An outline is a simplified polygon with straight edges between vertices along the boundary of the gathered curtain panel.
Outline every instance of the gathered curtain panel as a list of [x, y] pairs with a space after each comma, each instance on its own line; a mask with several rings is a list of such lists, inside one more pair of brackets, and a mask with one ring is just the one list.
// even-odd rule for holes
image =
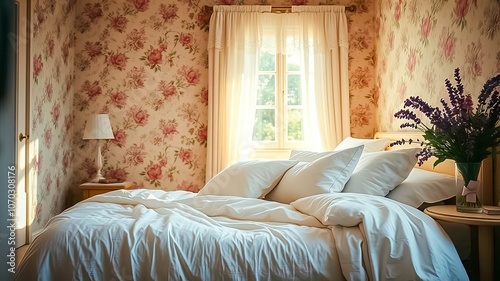
[[[210, 22], [208, 47], [209, 69], [208, 94], [208, 127], [206, 177], [207, 181], [231, 164], [246, 158], [252, 148], [252, 134], [255, 116], [255, 103], [257, 91], [257, 76], [259, 52], [273, 47], [279, 54], [288, 51], [298, 52], [301, 56], [302, 77], [301, 86], [305, 96], [308, 112], [313, 113], [303, 119], [309, 129], [305, 133], [308, 146], [317, 150], [331, 150], [346, 137], [350, 135], [348, 70], [348, 50], [347, 23], [344, 6], [292, 6], [292, 13], [276, 14], [271, 12], [271, 6], [215, 6]], [[263, 37], [275, 32], [277, 36], [274, 44], [263, 44]], [[286, 41], [282, 38], [286, 32]]]

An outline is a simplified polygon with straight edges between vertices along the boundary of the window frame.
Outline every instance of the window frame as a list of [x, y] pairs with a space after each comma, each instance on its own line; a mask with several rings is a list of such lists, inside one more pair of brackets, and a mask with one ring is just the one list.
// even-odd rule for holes
[[[255, 104], [255, 110], [264, 109], [274, 109], [275, 113], [275, 141], [257, 140], [253, 140], [253, 133], [252, 138], [253, 154], [258, 155], [271, 157], [284, 152], [288, 152], [294, 149], [305, 149], [307, 146], [307, 119], [309, 114], [307, 104], [307, 94], [302, 84], [304, 82], [303, 69], [295, 70], [290, 70], [287, 68], [289, 60], [287, 55], [297, 55], [287, 51], [283, 53], [278, 50], [287, 50], [285, 46], [277, 46], [274, 52], [275, 66], [274, 70], [261, 70], [257, 67], [258, 71], [257, 76], [270, 74], [275, 76], [275, 100], [274, 105], [259, 105]], [[296, 141], [294, 140], [288, 140], [288, 126], [289, 120], [288, 110], [298, 109], [302, 111], [302, 126], [303, 140]], [[297, 75], [300, 77], [301, 105], [289, 105], [287, 97], [288, 93], [289, 75]], [[279, 36], [276, 41], [286, 45], [286, 30], [280, 30], [279, 34], [275, 38]], [[264, 41], [267, 36], [263, 36]]]

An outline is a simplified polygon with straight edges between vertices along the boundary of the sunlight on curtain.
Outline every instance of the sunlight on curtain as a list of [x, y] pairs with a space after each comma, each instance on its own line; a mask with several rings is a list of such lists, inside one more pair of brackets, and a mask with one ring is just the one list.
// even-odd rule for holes
[[[302, 76], [302, 91], [308, 94], [305, 102], [311, 115], [304, 118], [308, 147], [317, 150], [332, 150], [341, 141], [350, 134], [350, 125], [349, 116], [347, 23], [343, 6], [293, 6], [291, 14], [261, 13], [270, 10], [271, 6], [214, 6], [214, 12], [211, 18], [208, 47], [209, 57], [209, 110], [206, 177], [207, 181], [224, 168], [237, 161], [245, 159], [252, 146], [251, 141], [255, 115], [255, 100], [256, 96], [258, 53], [267, 48], [273, 48], [285, 54], [287, 48], [301, 54]], [[261, 45], [263, 33], [268, 37], [269, 33], [276, 32], [276, 38], [282, 38], [270, 45]]]
[[309, 112], [316, 112], [316, 120], [311, 117], [311, 126], [317, 123], [313, 136], [319, 135], [322, 149], [331, 150], [346, 137], [350, 136], [350, 127], [348, 73], [348, 46], [347, 23], [344, 6], [292, 6], [292, 12], [298, 14], [299, 35], [299, 41], [302, 45], [303, 62], [306, 76], [304, 83], [305, 90], [313, 95], [308, 96], [315, 100], [309, 103]]
[[255, 112], [254, 107], [256, 91], [257, 55], [258, 45], [261, 41], [261, 12], [270, 11], [271, 6], [215, 6], [210, 22], [210, 29], [208, 47], [209, 67], [208, 100], [208, 129], [206, 179], [207, 181], [227, 166], [243, 158], [250, 148], [250, 143]]

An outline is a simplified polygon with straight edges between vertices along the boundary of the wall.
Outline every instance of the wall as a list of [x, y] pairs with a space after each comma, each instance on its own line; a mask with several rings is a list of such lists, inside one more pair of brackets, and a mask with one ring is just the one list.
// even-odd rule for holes
[[[104, 170], [107, 177], [125, 178], [140, 187], [197, 191], [204, 185], [207, 123], [207, 86], [208, 66], [206, 47], [210, 14], [203, 5], [214, 6], [212, 1], [158, 1], [142, 0], [92, 1], [86, 0], [77, 3], [75, 60], [74, 145], [74, 193], [76, 202], [81, 192], [75, 187], [90, 178], [95, 173], [96, 141], [81, 140], [86, 117], [93, 113], [109, 113], [116, 139], [105, 143], [103, 150]], [[350, 55], [352, 131], [355, 137], [372, 137], [376, 127], [375, 116], [378, 94], [374, 81], [375, 67], [375, 34], [373, 1], [338, 1], [337, 4], [356, 5], [356, 13], [349, 13]], [[320, 1], [274, 1], [268, 4], [279, 6], [294, 4], [318, 4]], [[263, 4], [258, 1], [234, 1], [228, 0], [216, 4]]]
[[31, 231], [35, 232], [43, 227], [51, 217], [61, 212], [69, 203], [68, 191], [71, 187], [71, 160], [73, 129], [73, 95], [74, 65], [73, 61], [74, 51], [74, 34], [73, 29], [75, 17], [74, 0], [66, 1], [44, 0], [32, 0], [31, 66], [30, 137], [30, 183], [33, 212], [30, 216], [35, 219], [31, 224]]
[[[399, 130], [400, 120], [393, 119], [393, 114], [401, 108], [404, 100], [410, 96], [417, 95], [432, 105], [437, 106], [441, 98], [448, 98], [444, 82], [447, 77], [452, 82], [454, 69], [459, 67], [465, 91], [471, 93], [475, 101], [487, 79], [500, 72], [500, 2], [496, 0], [458, 0], [454, 1], [416, 0], [403, 1], [399, 0], [378, 0], [377, 5], [377, 20], [380, 24], [376, 43], [378, 56], [377, 65], [377, 83], [380, 88], [380, 97], [377, 122], [379, 130]], [[495, 230], [495, 254], [500, 252], [500, 230], [497, 226]], [[500, 257], [498, 253], [495, 257], [495, 276], [500, 276]], [[495, 182], [500, 182], [495, 174]]]
[[378, 56], [377, 65], [377, 83], [380, 88], [380, 97], [377, 122], [379, 130], [399, 130], [400, 120], [394, 120], [393, 114], [401, 108], [405, 99], [415, 94], [431, 104], [437, 106], [441, 98], [448, 98], [444, 82], [447, 77], [453, 82], [454, 69], [459, 67], [465, 90], [472, 93], [475, 101], [486, 80], [500, 71], [500, 3], [496, 0], [479, 1], [475, 0], [438, 1], [430, 0], [411, 0], [407, 1], [395, 0], [380, 0], [377, 4], [378, 9], [377, 20], [380, 24], [376, 43]]

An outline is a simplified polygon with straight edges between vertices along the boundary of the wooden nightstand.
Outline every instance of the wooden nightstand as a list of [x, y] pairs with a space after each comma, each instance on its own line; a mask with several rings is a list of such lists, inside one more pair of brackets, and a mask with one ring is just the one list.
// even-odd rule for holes
[[[493, 246], [493, 226], [500, 226], [500, 215], [489, 215], [481, 213], [468, 213], [456, 212], [456, 205], [441, 205], [426, 208], [424, 212], [435, 219], [445, 221], [469, 225], [471, 229], [471, 255], [475, 268], [479, 268], [479, 280], [484, 281], [493, 280], [493, 263], [494, 257]], [[473, 276], [473, 278], [477, 278], [477, 276]]]
[[133, 186], [131, 182], [122, 182], [120, 183], [110, 183], [106, 184], [102, 183], [84, 183], [80, 185], [80, 189], [82, 189], [83, 193], [83, 199], [86, 199], [95, 195], [96, 195], [116, 190], [121, 189], [128, 189], [132, 187]]

